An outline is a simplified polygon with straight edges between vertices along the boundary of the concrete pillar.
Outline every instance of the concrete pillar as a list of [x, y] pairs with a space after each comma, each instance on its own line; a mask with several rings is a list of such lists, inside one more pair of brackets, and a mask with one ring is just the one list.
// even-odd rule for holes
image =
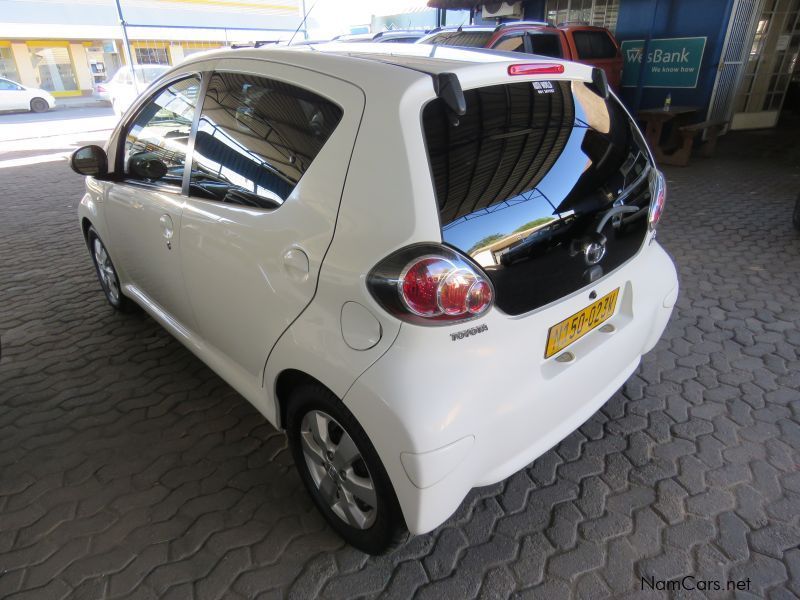
[[31, 62], [30, 53], [27, 46], [24, 42], [11, 42], [11, 48], [17, 68], [20, 79], [20, 83], [27, 86], [35, 87], [39, 87], [40, 82]]
[[183, 61], [185, 57], [184, 52], [184, 48], [178, 44], [174, 43], [169, 45], [168, 50], [169, 57], [171, 62], [171, 65], [175, 65]]
[[70, 43], [69, 48], [76, 77], [79, 89], [83, 92], [83, 95], [90, 95], [93, 89], [93, 78], [90, 69], [87, 55], [84, 47], [82, 43]]

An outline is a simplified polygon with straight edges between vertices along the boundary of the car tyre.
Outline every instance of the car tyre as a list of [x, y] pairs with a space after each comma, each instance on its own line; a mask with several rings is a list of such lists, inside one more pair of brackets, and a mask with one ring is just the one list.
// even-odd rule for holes
[[368, 554], [385, 554], [408, 540], [408, 532], [391, 482], [370, 440], [352, 414], [336, 396], [321, 384], [306, 384], [297, 387], [290, 395], [287, 413], [287, 433], [289, 446], [302, 480], [317, 507], [335, 531], [351, 545]]
[[44, 112], [48, 111], [50, 107], [48, 102], [44, 99], [39, 97], [35, 97], [30, 102], [30, 107], [31, 111], [38, 113]]
[[798, 196], [793, 213], [793, 224], [796, 229], [800, 232], [800, 194]]
[[89, 227], [87, 234], [87, 242], [98, 279], [108, 302], [114, 309], [124, 313], [133, 312], [137, 309], [137, 305], [122, 293], [119, 277], [108, 252], [101, 239], [93, 227]]

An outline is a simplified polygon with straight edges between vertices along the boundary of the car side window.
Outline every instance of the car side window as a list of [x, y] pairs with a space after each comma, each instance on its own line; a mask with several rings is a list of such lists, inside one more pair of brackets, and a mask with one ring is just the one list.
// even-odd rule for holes
[[531, 33], [529, 36], [532, 48], [531, 53], [556, 58], [563, 58], [562, 48], [559, 35], [550, 33]]
[[525, 52], [524, 39], [524, 34], [518, 34], [502, 37], [491, 49], [504, 51]]
[[158, 92], [144, 105], [130, 125], [124, 139], [123, 168], [126, 178], [181, 186], [188, 142], [190, 135], [200, 88], [200, 77], [193, 76], [174, 83]]
[[219, 72], [212, 74], [204, 101], [195, 140], [190, 183], [190, 194], [206, 199], [266, 209], [278, 208], [291, 193], [337, 126], [343, 114], [341, 107], [312, 92], [296, 86], [262, 77], [236, 73]]
[[617, 49], [614, 43], [607, 33], [603, 31], [574, 31], [572, 35], [579, 58], [583, 60], [598, 59], [606, 59], [615, 58], [617, 53]]
[[7, 91], [17, 91], [22, 89], [21, 86], [9, 81], [5, 80], [0, 80], [0, 90]]

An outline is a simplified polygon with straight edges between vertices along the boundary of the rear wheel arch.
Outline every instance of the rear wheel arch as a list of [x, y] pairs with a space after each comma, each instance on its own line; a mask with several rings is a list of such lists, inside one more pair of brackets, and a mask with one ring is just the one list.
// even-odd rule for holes
[[336, 396], [327, 386], [316, 378], [301, 370], [297, 369], [285, 369], [279, 373], [275, 381], [275, 390], [276, 413], [278, 420], [277, 427], [281, 429], [286, 429], [286, 420], [289, 402], [292, 391], [300, 386], [308, 384], [321, 386]]

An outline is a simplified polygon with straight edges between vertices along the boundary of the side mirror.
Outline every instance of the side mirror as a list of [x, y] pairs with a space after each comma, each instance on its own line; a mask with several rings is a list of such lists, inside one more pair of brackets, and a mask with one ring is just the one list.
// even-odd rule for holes
[[71, 154], [70, 163], [71, 168], [77, 173], [84, 176], [101, 177], [108, 173], [107, 156], [103, 148], [96, 145], [88, 145], [80, 148]]
[[168, 172], [167, 166], [155, 153], [149, 152], [141, 152], [130, 157], [128, 163], [129, 172], [136, 177], [141, 179], [156, 180], [163, 178]]

